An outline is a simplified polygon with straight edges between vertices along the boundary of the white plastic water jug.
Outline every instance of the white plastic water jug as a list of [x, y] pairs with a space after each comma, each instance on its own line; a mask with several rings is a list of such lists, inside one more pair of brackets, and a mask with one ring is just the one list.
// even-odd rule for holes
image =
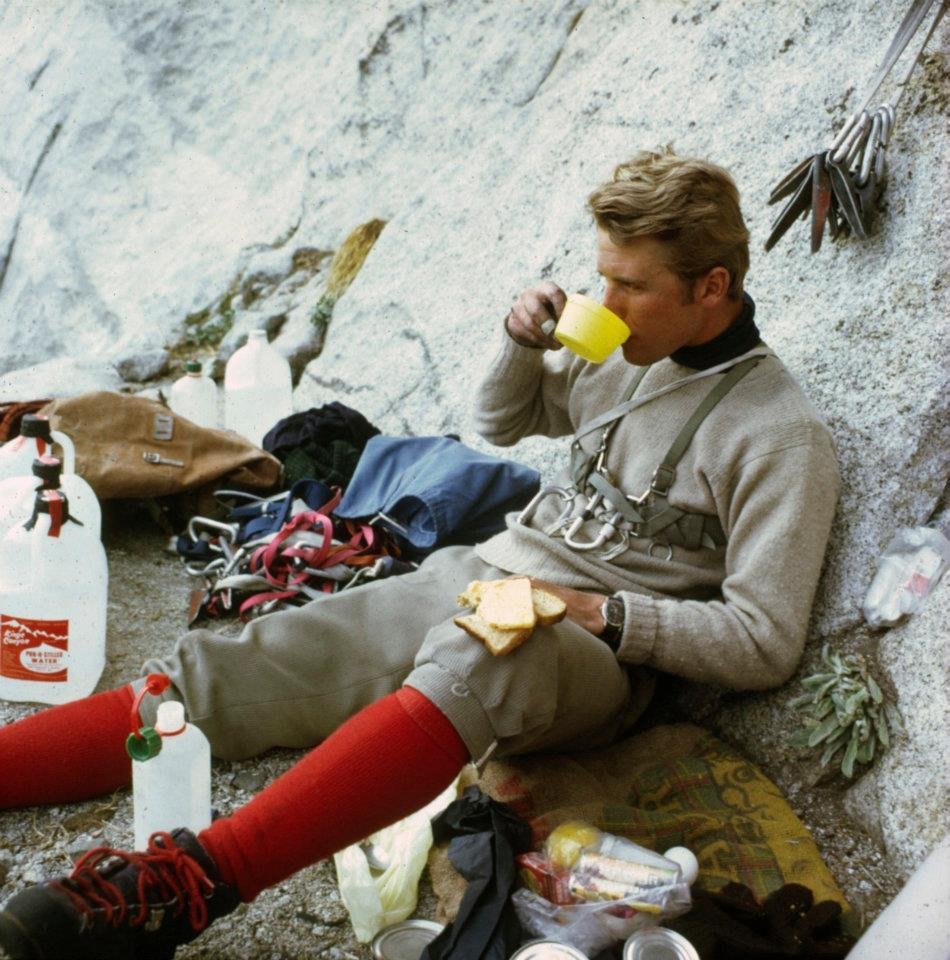
[[31, 514], [36, 490], [41, 489], [61, 489], [69, 501], [70, 514], [96, 537], [101, 537], [101, 509], [98, 499], [89, 484], [79, 474], [62, 472], [62, 463], [57, 457], [43, 456], [33, 461], [31, 476], [10, 477], [0, 482], [0, 538], [15, 524], [28, 519]]
[[160, 735], [160, 750], [146, 759], [132, 759], [135, 850], [146, 851], [149, 837], [156, 831], [169, 831], [184, 826], [196, 834], [211, 824], [211, 793], [210, 748], [208, 741], [198, 728], [186, 722], [183, 703], [175, 701], [165, 701], [159, 704], [154, 730]]
[[60, 704], [84, 697], [92, 693], [105, 665], [106, 618], [108, 577], [106, 555], [100, 541], [90, 531], [69, 520], [69, 503], [59, 490], [41, 490], [36, 494], [32, 516], [25, 523], [12, 526], [0, 544], [0, 699]]
[[19, 436], [0, 447], [0, 480], [12, 477], [25, 476], [30, 478], [33, 462], [36, 458], [52, 453], [51, 446], [54, 441], [63, 449], [63, 468], [65, 473], [75, 474], [75, 452], [73, 443], [68, 436], [58, 431], [51, 431], [48, 418], [34, 414], [27, 414], [22, 417]]
[[252, 330], [249, 335], [247, 343], [234, 353], [227, 363], [224, 378], [225, 427], [238, 433], [260, 447], [264, 436], [272, 426], [292, 412], [292, 387], [290, 366], [286, 359], [269, 344], [265, 330]]
[[174, 413], [202, 427], [213, 428], [217, 427], [217, 389], [215, 383], [208, 377], [202, 375], [201, 364], [195, 360], [190, 360], [185, 363], [185, 374], [172, 385], [169, 398], [169, 406]]

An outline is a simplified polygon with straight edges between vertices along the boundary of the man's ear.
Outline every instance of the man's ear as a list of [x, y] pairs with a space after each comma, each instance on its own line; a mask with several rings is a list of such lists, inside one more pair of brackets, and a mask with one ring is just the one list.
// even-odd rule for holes
[[716, 266], [703, 276], [697, 279], [694, 293], [695, 299], [703, 302], [707, 306], [715, 306], [722, 300], [727, 298], [731, 280], [730, 272], [724, 266]]

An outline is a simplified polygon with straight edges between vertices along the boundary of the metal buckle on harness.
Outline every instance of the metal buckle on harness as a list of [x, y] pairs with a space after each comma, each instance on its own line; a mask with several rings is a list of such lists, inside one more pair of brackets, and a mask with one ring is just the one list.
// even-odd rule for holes
[[668, 493], [675, 479], [676, 473], [675, 468], [661, 463], [654, 472], [650, 485], [649, 490], [665, 497]]
[[648, 546], [647, 555], [652, 558], [654, 556], [653, 551], [654, 547], [661, 547], [665, 546], [667, 550], [666, 556], [660, 558], [666, 561], [672, 560], [673, 554], [673, 549], [672, 544], [669, 543], [663, 544], [651, 539]]

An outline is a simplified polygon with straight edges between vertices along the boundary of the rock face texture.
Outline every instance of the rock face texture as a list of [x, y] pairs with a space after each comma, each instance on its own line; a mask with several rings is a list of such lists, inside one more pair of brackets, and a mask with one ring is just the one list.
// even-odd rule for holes
[[[457, 432], [477, 446], [468, 418], [469, 397], [500, 337], [500, 322], [518, 291], [541, 277], [596, 296], [592, 230], [584, 197], [634, 150], [672, 143], [679, 153], [707, 156], [734, 172], [754, 242], [748, 285], [762, 330], [828, 418], [838, 444], [845, 488], [813, 620], [811, 653], [826, 639], [841, 650], [875, 656], [908, 722], [891, 755], [851, 791], [855, 816], [879, 825], [883, 844], [907, 872], [949, 827], [942, 744], [932, 725], [947, 720], [946, 588], [915, 622], [878, 636], [861, 629], [860, 604], [875, 558], [897, 527], [942, 519], [948, 469], [947, 290], [947, 23], [938, 29], [899, 106], [878, 230], [866, 241], [827, 242], [817, 257], [808, 255], [805, 225], [796, 225], [768, 257], [761, 252], [774, 211], [765, 205], [770, 188], [797, 160], [823, 147], [862, 97], [904, 12], [865, 0], [800, 3], [586, 0], [396, 0], [263, 4], [233, 0], [204, 4], [9, 0], [0, 7], [0, 313], [0, 398], [91, 390], [90, 379], [138, 381], [164, 371], [169, 352], [233, 350], [249, 327], [266, 325], [280, 349], [300, 362], [297, 409], [340, 399], [392, 434]], [[713, 718], [759, 761], [774, 755], [798, 721], [784, 692], [726, 703]], [[329, 312], [320, 313], [331, 255], [354, 229], [375, 219], [387, 222], [355, 280]], [[528, 440], [511, 453], [552, 473], [564, 446]]]

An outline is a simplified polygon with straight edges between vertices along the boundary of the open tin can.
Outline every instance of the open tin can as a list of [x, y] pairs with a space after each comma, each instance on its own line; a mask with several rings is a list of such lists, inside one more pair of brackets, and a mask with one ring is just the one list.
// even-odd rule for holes
[[588, 960], [587, 956], [578, 949], [562, 942], [549, 939], [537, 939], [524, 944], [512, 954], [509, 960]]
[[443, 926], [433, 921], [422, 919], [410, 919], [390, 926], [380, 931], [374, 939], [372, 945], [374, 957], [378, 960], [418, 960], [423, 950], [443, 931]]
[[700, 960], [699, 954], [690, 942], [680, 934], [674, 931], [659, 927], [637, 930], [626, 941], [623, 952], [623, 960]]

